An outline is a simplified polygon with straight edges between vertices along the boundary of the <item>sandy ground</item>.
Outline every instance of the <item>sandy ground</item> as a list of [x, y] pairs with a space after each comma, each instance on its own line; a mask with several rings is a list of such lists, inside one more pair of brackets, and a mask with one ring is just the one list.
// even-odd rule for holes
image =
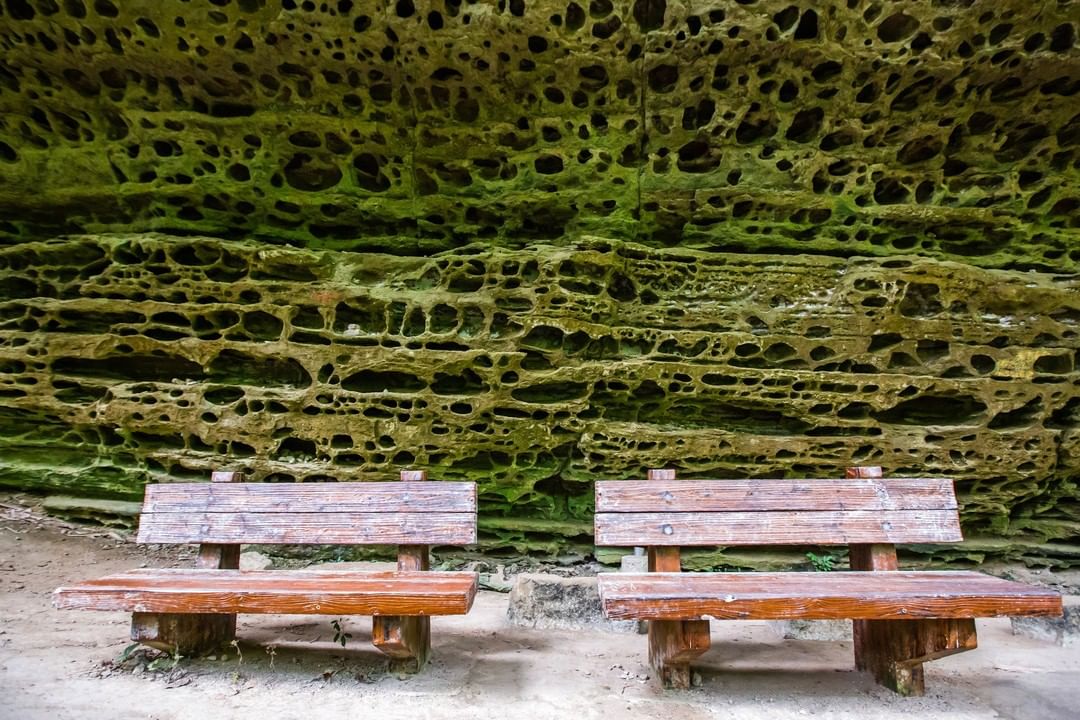
[[11, 509], [0, 515], [0, 718], [18, 720], [84, 718], [238, 718], [244, 720], [318, 718], [498, 718], [507, 720], [653, 718], [663, 719], [816, 717], [821, 718], [1080, 718], [1080, 647], [1068, 648], [1012, 636], [1008, 620], [979, 621], [980, 649], [927, 664], [927, 697], [901, 699], [852, 669], [851, 643], [782, 640], [762, 622], [713, 622], [712, 648], [698, 663], [701, 685], [685, 692], [659, 690], [645, 662], [645, 638], [633, 634], [516, 629], [505, 622], [507, 595], [483, 591], [469, 616], [433, 619], [433, 659], [421, 675], [400, 677], [388, 672], [383, 657], [370, 646], [370, 618], [346, 618], [345, 629], [353, 635], [344, 649], [333, 642], [332, 618], [311, 616], [240, 616], [239, 646], [214, 659], [183, 660], [174, 668], [147, 669], [143, 656], [116, 663], [129, 642], [127, 614], [53, 610], [49, 593], [58, 585], [139, 566], [190, 566], [190, 552], [136, 546], [98, 530], [77, 529]]

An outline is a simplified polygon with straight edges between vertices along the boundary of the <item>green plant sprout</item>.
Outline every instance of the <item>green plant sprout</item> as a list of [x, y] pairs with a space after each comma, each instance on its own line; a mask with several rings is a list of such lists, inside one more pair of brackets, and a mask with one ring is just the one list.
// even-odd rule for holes
[[838, 559], [835, 555], [830, 554], [818, 555], [812, 552], [807, 552], [806, 556], [815, 570], [821, 572], [828, 572], [835, 569], [835, 564]]

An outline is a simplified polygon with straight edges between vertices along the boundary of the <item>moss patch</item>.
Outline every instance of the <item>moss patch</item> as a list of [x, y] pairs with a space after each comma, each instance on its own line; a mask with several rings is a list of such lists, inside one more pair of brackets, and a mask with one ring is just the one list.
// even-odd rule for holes
[[427, 258], [274, 248], [259, 244], [127, 234], [24, 243], [0, 251], [6, 289], [0, 300], [0, 484], [66, 494], [137, 499], [145, 482], [203, 478], [223, 466], [245, 470], [257, 481], [391, 478], [399, 467], [426, 467], [434, 478], [479, 482], [485, 547], [553, 553], [589, 543], [593, 480], [641, 476], [649, 467], [674, 466], [690, 477], [840, 476], [849, 464], [882, 464], [889, 474], [956, 476], [967, 531], [1007, 539], [990, 554], [1074, 556], [1080, 458], [1080, 399], [1076, 383], [1080, 298], [1076, 278], [980, 269], [923, 258], [845, 259], [663, 250], [591, 237], [570, 245], [511, 250], [477, 245]]

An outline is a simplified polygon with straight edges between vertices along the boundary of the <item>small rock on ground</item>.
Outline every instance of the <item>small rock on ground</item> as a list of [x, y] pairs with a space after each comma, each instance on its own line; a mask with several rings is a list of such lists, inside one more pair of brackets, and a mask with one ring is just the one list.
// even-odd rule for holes
[[1064, 615], [1060, 617], [1017, 617], [1011, 618], [1013, 634], [1054, 643], [1060, 646], [1069, 647], [1080, 643], [1080, 596], [1064, 596]]
[[518, 574], [515, 579], [510, 595], [506, 619], [515, 626], [548, 629], [605, 629], [617, 632], [637, 633], [638, 623], [633, 621], [613, 621], [603, 618], [596, 577], [561, 577], [545, 574]]

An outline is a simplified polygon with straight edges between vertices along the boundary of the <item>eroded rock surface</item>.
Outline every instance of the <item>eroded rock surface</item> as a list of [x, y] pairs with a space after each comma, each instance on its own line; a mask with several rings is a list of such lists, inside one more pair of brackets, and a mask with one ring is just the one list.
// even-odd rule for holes
[[[878, 463], [894, 474], [943, 474], [958, 478], [969, 542], [948, 557], [1001, 556], [1066, 564], [1080, 561], [1078, 348], [1080, 243], [1080, 56], [1076, 2], [1019, 0], [790, 2], [785, 0], [195, 0], [1, 0], [0, 25], [0, 484], [72, 495], [136, 500], [145, 481], [199, 477], [227, 463], [268, 481], [387, 476], [406, 465], [481, 482], [484, 546], [519, 551], [591, 551], [591, 481], [675, 464], [688, 476], [838, 475], [850, 463]], [[687, 558], [697, 565], [756, 562], [730, 553]], [[781, 556], [756, 554], [769, 567]]]
[[10, 0], [0, 5], [0, 236], [19, 239], [75, 232], [163, 230], [408, 255], [458, 247], [478, 239], [515, 248], [590, 233], [662, 247], [676, 245], [725, 252], [812, 252], [842, 256], [917, 253], [989, 267], [1077, 270], [1080, 204], [1077, 18], [1075, 3], [1017, 1], [792, 3], [787, 0], [365, 0], [204, 0], [186, 3], [106, 0]]
[[882, 464], [890, 474], [942, 474], [958, 478], [967, 534], [994, 538], [961, 552], [1074, 558], [1080, 447], [1080, 393], [1076, 387], [1080, 296], [1076, 277], [986, 270], [923, 258], [857, 259], [719, 254], [681, 249], [661, 250], [589, 237], [575, 244], [514, 250], [476, 245], [426, 258], [281, 248], [206, 239], [135, 235], [24, 243], [1, 250], [0, 396], [0, 482], [67, 493], [138, 497], [142, 483], [169, 478], [203, 478], [226, 462], [259, 480], [294, 481], [391, 476], [401, 466], [427, 467], [433, 477], [479, 481], [485, 542], [490, 547], [551, 551], [590, 540], [593, 479], [640, 476], [646, 468], [675, 465], [690, 476], [840, 476], [849, 464]]

